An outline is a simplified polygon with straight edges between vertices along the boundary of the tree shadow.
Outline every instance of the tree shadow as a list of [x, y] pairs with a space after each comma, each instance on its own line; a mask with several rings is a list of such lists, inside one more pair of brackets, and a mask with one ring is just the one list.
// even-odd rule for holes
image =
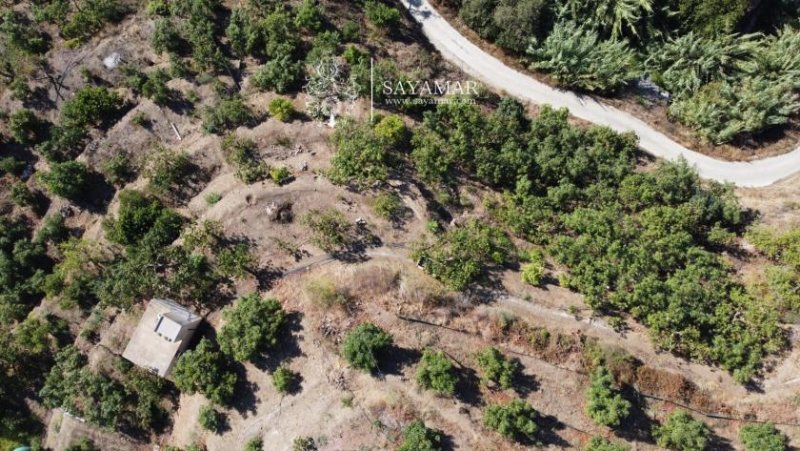
[[458, 372], [458, 379], [456, 386], [455, 397], [460, 401], [471, 406], [480, 406], [482, 403], [482, 397], [480, 387], [480, 380], [475, 370], [471, 368], [462, 366]]
[[411, 348], [403, 348], [393, 344], [390, 348], [381, 353], [380, 368], [380, 372], [384, 375], [401, 375], [404, 368], [418, 361], [421, 356], [419, 350]]
[[556, 446], [562, 449], [567, 449], [571, 447], [570, 443], [559, 436], [556, 432], [563, 430], [567, 427], [562, 422], [555, 417], [550, 415], [540, 415], [537, 421], [537, 423], [540, 427], [537, 437], [540, 443], [547, 446]]
[[729, 440], [718, 435], [712, 431], [710, 437], [709, 444], [707, 449], [710, 451], [732, 451], [735, 449], [732, 444]]
[[383, 241], [363, 224], [357, 224], [354, 238], [347, 243], [341, 248], [330, 253], [331, 257], [337, 260], [348, 263], [361, 263], [370, 259], [366, 253], [368, 249], [383, 246]]
[[256, 383], [248, 381], [246, 371], [244, 365], [237, 363], [233, 365], [233, 370], [237, 376], [237, 382], [234, 387], [234, 394], [228, 406], [232, 408], [246, 418], [249, 414], [255, 414], [257, 410], [257, 406], [259, 401], [255, 394], [259, 388]]
[[513, 384], [513, 389], [519, 396], [523, 398], [527, 397], [530, 393], [538, 391], [540, 387], [540, 385], [535, 375], [530, 374], [526, 374], [520, 371], [514, 378]]
[[288, 312], [286, 316], [286, 320], [278, 335], [278, 345], [252, 360], [258, 370], [271, 372], [275, 371], [282, 363], [304, 355], [299, 345], [298, 333], [303, 329], [301, 323], [303, 314], [299, 312]]
[[76, 201], [75, 204], [95, 214], [105, 214], [108, 206], [116, 191], [114, 187], [106, 181], [102, 175], [93, 171], [89, 175], [89, 181], [87, 184], [90, 188], [84, 195], [80, 201]]
[[274, 266], [270, 262], [255, 269], [252, 273], [256, 280], [259, 290], [265, 291], [271, 289], [274, 285], [283, 275], [285, 271], [285, 268], [281, 268]]
[[647, 414], [644, 409], [647, 407], [647, 399], [639, 395], [637, 391], [628, 385], [621, 387], [620, 394], [629, 401], [631, 406], [628, 417], [622, 423], [619, 427], [615, 428], [615, 432], [620, 437], [630, 441], [636, 441], [654, 444], [654, 439], [652, 433], [656, 424]]

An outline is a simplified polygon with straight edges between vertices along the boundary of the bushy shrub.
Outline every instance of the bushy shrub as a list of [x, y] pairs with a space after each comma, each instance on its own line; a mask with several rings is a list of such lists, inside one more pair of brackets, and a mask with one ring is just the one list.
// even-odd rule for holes
[[253, 86], [261, 90], [271, 90], [281, 94], [286, 93], [296, 86], [302, 76], [303, 68], [300, 62], [294, 60], [292, 56], [288, 55], [283, 55], [269, 61], [265, 64], [257, 69], [251, 78], [251, 82]]
[[355, 328], [345, 337], [342, 351], [345, 358], [355, 368], [372, 371], [378, 368], [378, 359], [381, 353], [383, 352], [393, 344], [393, 340], [390, 334], [371, 323], [362, 323]]
[[295, 116], [296, 112], [291, 101], [285, 98], [275, 98], [269, 103], [268, 110], [270, 115], [283, 122], [286, 122], [290, 120]]
[[398, 10], [385, 4], [378, 0], [367, 0], [364, 4], [364, 8], [367, 19], [378, 29], [387, 30], [391, 29], [396, 26], [400, 19], [400, 14]]
[[269, 173], [270, 179], [277, 185], [281, 186], [291, 181], [292, 177], [291, 172], [284, 166], [279, 166], [271, 169]]
[[529, 252], [526, 257], [527, 263], [523, 264], [521, 268], [521, 277], [524, 283], [534, 286], [538, 286], [542, 283], [542, 279], [546, 271], [546, 267], [543, 253], [534, 250]]
[[251, 184], [264, 179], [268, 176], [269, 167], [259, 158], [256, 147], [255, 142], [245, 138], [240, 138], [233, 133], [228, 135], [223, 139], [222, 146], [222, 150], [226, 160], [230, 164], [236, 166], [236, 176], [246, 184]]
[[249, 106], [246, 105], [240, 95], [221, 99], [215, 106], [206, 108], [203, 115], [203, 122], [202, 127], [204, 132], [209, 133], [219, 134], [237, 127], [251, 124], [255, 117]]
[[103, 87], [97, 87], [87, 86], [77, 91], [72, 98], [63, 103], [61, 110], [62, 126], [75, 127], [80, 128], [93, 125], [98, 125], [118, 113], [122, 106], [123, 100], [118, 94]]
[[298, 379], [297, 374], [292, 371], [286, 366], [280, 366], [273, 372], [272, 377], [273, 384], [278, 392], [285, 394], [293, 391]]
[[90, 173], [88, 168], [85, 164], [74, 161], [68, 161], [61, 163], [51, 163], [49, 171], [41, 172], [38, 173], [38, 180], [53, 194], [75, 201], [81, 200], [90, 188]]
[[375, 196], [373, 203], [373, 209], [379, 216], [391, 222], [396, 222], [400, 220], [406, 208], [401, 197], [397, 193], [391, 192], [385, 192]]
[[225, 357], [209, 339], [203, 338], [194, 349], [186, 351], [179, 357], [172, 372], [172, 376], [176, 387], [183, 392], [190, 394], [197, 392], [204, 394], [211, 402], [225, 404], [231, 401], [238, 378], [236, 374], [228, 368], [228, 363]]
[[487, 347], [477, 355], [477, 361], [482, 373], [481, 380], [484, 384], [493, 384], [503, 389], [508, 389], [513, 388], [515, 379], [519, 374], [521, 370], [521, 365], [517, 359], [510, 359], [503, 355], [500, 351], [493, 347]]
[[462, 226], [454, 228], [436, 237], [433, 243], [418, 243], [412, 253], [412, 257], [424, 267], [425, 271], [441, 281], [450, 288], [461, 291], [472, 283], [485, 280], [493, 267], [515, 261], [515, 249], [508, 237], [502, 230], [482, 223], [475, 219]]
[[420, 420], [415, 420], [405, 427], [403, 434], [403, 441], [397, 451], [440, 451], [444, 450], [443, 437], [441, 432], [437, 430], [429, 428]]
[[188, 155], [184, 152], [160, 147], [153, 150], [147, 161], [142, 172], [143, 176], [148, 179], [148, 188], [157, 195], [167, 197], [173, 197], [177, 194], [193, 172], [193, 166]]
[[274, 298], [262, 299], [256, 292], [241, 297], [234, 306], [223, 309], [223, 326], [219, 333], [218, 338], [220, 349], [238, 361], [242, 362], [251, 360], [268, 350], [275, 347], [278, 341], [278, 334], [286, 319], [285, 314], [280, 303]]
[[0, 175], [6, 173], [11, 174], [18, 177], [22, 175], [27, 165], [25, 161], [16, 159], [16, 158], [9, 156], [7, 157], [0, 158]]
[[81, 127], [71, 126], [55, 126], [50, 129], [49, 136], [47, 140], [36, 146], [35, 151], [51, 162], [61, 162], [74, 159], [82, 150], [87, 134], [85, 129]]
[[110, 241], [127, 246], [133, 246], [142, 243], [159, 247], [169, 245], [178, 237], [183, 224], [182, 216], [167, 208], [157, 199], [135, 190], [124, 190], [119, 193], [119, 199], [120, 203], [116, 219], [109, 217], [104, 221], [103, 226], [106, 236]]
[[362, 188], [382, 182], [388, 178], [392, 160], [387, 147], [368, 124], [359, 124], [352, 120], [344, 119], [338, 122], [332, 138], [336, 152], [331, 161], [331, 168], [328, 172], [328, 176], [335, 184], [348, 184]]
[[625, 445], [617, 443], [614, 443], [602, 437], [595, 436], [590, 439], [590, 441], [584, 446], [583, 451], [628, 451], [629, 447]]
[[616, 427], [620, 426], [621, 422], [627, 418], [631, 407], [630, 402], [626, 400], [613, 389], [613, 377], [609, 371], [604, 367], [600, 365], [594, 372], [591, 377], [591, 383], [586, 393], [587, 401], [586, 409], [588, 414], [596, 424], [609, 427]]
[[102, 165], [102, 171], [107, 181], [116, 186], [121, 186], [128, 182], [133, 178], [134, 172], [131, 161], [124, 155], [120, 154], [112, 157], [105, 161]]
[[326, 210], [310, 210], [302, 219], [303, 224], [307, 226], [312, 232], [312, 242], [325, 252], [331, 253], [343, 250], [353, 242], [355, 238], [352, 224], [348, 222], [342, 213], [334, 209]]
[[786, 442], [786, 436], [776, 429], [774, 425], [769, 422], [764, 424], [747, 424], [741, 427], [739, 434], [740, 439], [746, 451], [784, 451], [788, 449]]
[[701, 451], [705, 450], [709, 443], [710, 432], [705, 424], [693, 418], [684, 411], [678, 411], [672, 412], [664, 424], [656, 428], [654, 432], [658, 446], [677, 451]]
[[506, 404], [497, 404], [489, 405], [484, 411], [484, 415], [483, 422], [485, 426], [497, 432], [507, 438], [525, 442], [536, 442], [536, 436], [540, 428], [536, 422], [538, 416], [538, 412], [526, 402], [522, 400], [516, 399]]
[[23, 108], [14, 112], [9, 116], [8, 123], [9, 130], [14, 140], [23, 145], [33, 145], [43, 141], [46, 135], [48, 123], [44, 120], [38, 118], [32, 110]]
[[324, 12], [317, 0], [304, 0], [295, 8], [295, 20], [294, 20], [296, 27], [306, 29], [312, 31], [316, 31], [321, 28], [324, 20]]
[[416, 378], [417, 382], [422, 388], [430, 390], [442, 395], [454, 395], [457, 381], [457, 377], [454, 366], [448, 357], [441, 351], [435, 351], [429, 348], [424, 351], [416, 373]]
[[245, 447], [244, 445], [243, 451], [263, 451], [263, 441], [260, 437], [255, 437], [246, 442]]
[[218, 433], [220, 432], [225, 422], [225, 417], [223, 413], [208, 405], [202, 405], [199, 411], [198, 418], [199, 425], [204, 429], [211, 432]]

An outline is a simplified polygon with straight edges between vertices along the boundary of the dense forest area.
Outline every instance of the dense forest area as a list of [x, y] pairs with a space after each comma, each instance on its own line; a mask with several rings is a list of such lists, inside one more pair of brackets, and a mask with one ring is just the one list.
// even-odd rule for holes
[[695, 130], [699, 136], [713, 143], [735, 142], [781, 130], [796, 118], [800, 107], [800, 30], [800, 3], [792, 0], [757, 1], [745, 0], [618, 0], [553, 2], [548, 0], [442, 0], [444, 4], [456, 9], [465, 23], [480, 35], [521, 58], [533, 69], [549, 74], [558, 84], [584, 92], [612, 95], [632, 86], [640, 79], [649, 78], [669, 97], [669, 117]]

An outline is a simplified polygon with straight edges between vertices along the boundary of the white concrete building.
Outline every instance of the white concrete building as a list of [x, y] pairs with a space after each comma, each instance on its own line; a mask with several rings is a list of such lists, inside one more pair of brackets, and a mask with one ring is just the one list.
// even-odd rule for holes
[[151, 371], [162, 377], [166, 377], [180, 354], [188, 345], [202, 318], [185, 307], [171, 300], [159, 299], [151, 299], [123, 354], [124, 358], [141, 367]]

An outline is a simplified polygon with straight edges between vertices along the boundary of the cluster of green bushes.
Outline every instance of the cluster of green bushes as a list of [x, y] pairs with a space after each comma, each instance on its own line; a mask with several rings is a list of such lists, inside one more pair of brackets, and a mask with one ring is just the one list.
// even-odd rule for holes
[[[156, 198], [133, 189], [120, 192], [120, 207], [116, 217], [107, 217], [103, 224], [108, 240], [123, 247], [119, 252], [115, 248], [105, 249], [95, 243], [72, 239], [61, 246], [62, 257], [47, 280], [48, 295], [79, 301], [81, 305], [99, 303], [129, 308], [137, 300], [155, 296], [163, 296], [199, 306], [218, 301], [231, 279], [244, 277], [253, 271], [255, 262], [246, 244], [229, 242], [216, 227], [205, 225], [184, 229], [185, 219]], [[185, 229], [184, 243], [180, 245], [173, 243]]]
[[[525, 54], [532, 68], [547, 72], [560, 84], [589, 92], [612, 93], [630, 85], [634, 80], [648, 75], [670, 95], [670, 116], [696, 130], [700, 136], [716, 143], [728, 142], [741, 137], [752, 136], [786, 124], [800, 109], [797, 80], [800, 69], [800, 57], [794, 50], [800, 41], [796, 23], [800, 7], [785, 3], [768, 7], [743, 0], [716, 0], [712, 2], [685, 0], [674, 2], [663, 0], [604, 0], [593, 3], [577, 0], [560, 3], [547, 0], [462, 0], [459, 10], [464, 21], [482, 36], [517, 54]], [[735, 32], [749, 32], [758, 26], [763, 33], [742, 35]]]
[[[744, 216], [730, 187], [704, 182], [684, 163], [661, 163], [652, 172], [634, 172], [636, 140], [632, 135], [621, 135], [601, 126], [582, 129], [567, 124], [567, 112], [544, 108], [536, 119], [528, 120], [517, 103], [504, 98], [493, 113], [483, 114], [481, 107], [464, 102], [452, 102], [424, 115], [423, 126], [413, 131], [411, 158], [421, 178], [437, 185], [453, 184], [464, 175], [504, 191], [502, 199], [488, 202], [494, 216], [517, 235], [543, 247], [571, 272], [560, 282], [583, 293], [591, 307], [604, 312], [628, 312], [650, 328], [657, 346], [695, 359], [719, 364], [743, 381], [752, 375], [765, 355], [781, 348], [786, 342], [773, 307], [759, 303], [738, 280], [718, 249], [728, 246], [744, 225]], [[416, 252], [426, 270], [457, 290], [485, 276], [487, 266], [514, 262], [514, 249], [502, 231], [483, 224], [469, 223], [440, 234], [433, 243], [423, 243]]]
[[336, 152], [331, 161], [331, 167], [327, 175], [335, 183], [348, 185], [363, 189], [386, 181], [397, 158], [394, 151], [405, 141], [406, 129], [405, 125], [398, 116], [388, 116], [379, 120], [372, 126], [368, 124], [361, 124], [349, 119], [340, 120], [332, 137], [333, 142]]
[[0, 218], [0, 324], [11, 324], [15, 320], [22, 319], [30, 311], [44, 291], [44, 279], [53, 264], [46, 252], [46, 248], [41, 241], [33, 239], [32, 227], [22, 218], [17, 219], [6, 216]]
[[156, 22], [155, 29], [151, 38], [151, 44], [156, 53], [167, 52], [176, 57], [191, 55], [196, 70], [219, 70], [227, 68], [229, 64], [222, 50], [223, 48], [218, 38], [222, 33], [218, 26], [222, 10], [222, 4], [217, 0], [181, 0], [168, 2], [164, 0], [152, 0], [147, 4], [147, 9], [150, 14], [159, 18]]
[[165, 385], [163, 380], [154, 375], [132, 367], [128, 362], [119, 360], [120, 372], [125, 378], [116, 378], [89, 368], [86, 357], [74, 346], [70, 345], [65, 347], [56, 355], [54, 364], [39, 394], [45, 405], [51, 408], [60, 407], [73, 414], [78, 415], [90, 422], [106, 428], [120, 430], [155, 430], [164, 425], [167, 414], [161, 404], [165, 394]]
[[125, 76], [125, 85], [132, 89], [134, 92], [152, 100], [155, 104], [163, 106], [176, 99], [178, 94], [167, 86], [167, 82], [171, 80], [172, 76], [164, 69], [158, 69], [148, 74], [142, 72], [131, 66], [123, 66], [122, 71]]
[[58, 25], [60, 35], [66, 39], [85, 40], [101, 30], [109, 23], [119, 21], [130, 11], [123, 3], [117, 0], [80, 0], [76, 1], [62, 0], [54, 0], [45, 2], [32, 2], [31, 9], [34, 17], [37, 21], [52, 23]]

